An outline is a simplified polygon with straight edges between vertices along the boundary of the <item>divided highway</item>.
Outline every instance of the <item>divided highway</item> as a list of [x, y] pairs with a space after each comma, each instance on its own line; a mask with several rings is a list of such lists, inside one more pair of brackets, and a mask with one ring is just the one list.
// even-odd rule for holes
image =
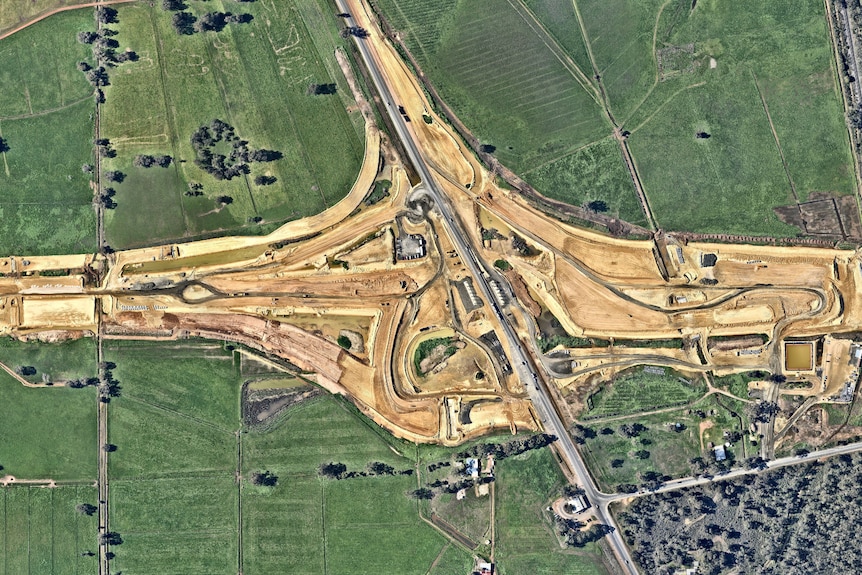
[[[597, 520], [615, 529], [604, 538], [612, 549], [624, 573], [637, 575], [638, 571], [634, 566], [627, 548], [613, 519], [608, 511], [607, 502], [596, 486], [553, 404], [542, 378], [534, 366], [523, 344], [517, 336], [508, 316], [500, 309], [492, 292], [489, 275], [468, 241], [469, 236], [438, 186], [415, 140], [398, 108], [398, 104], [382, 73], [371, 41], [353, 38], [366, 67], [372, 78], [394, 127], [429, 196], [434, 200], [451, 237], [486, 300], [492, 307], [501, 325], [511, 353], [511, 364], [525, 386], [546, 432], [558, 436], [557, 447], [570, 470], [575, 473], [588, 498], [595, 503]], [[351, 16], [345, 18], [348, 26], [363, 26], [352, 15], [360, 13], [364, 7], [356, 0], [335, 0], [339, 10]]]

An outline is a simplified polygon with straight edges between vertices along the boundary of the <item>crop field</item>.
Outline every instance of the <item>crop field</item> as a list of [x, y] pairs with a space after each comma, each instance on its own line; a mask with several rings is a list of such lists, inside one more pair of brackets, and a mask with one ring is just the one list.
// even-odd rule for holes
[[74, 507], [80, 503], [97, 504], [97, 493], [95, 488], [90, 486], [66, 486], [51, 488], [17, 486], [0, 489], [0, 575], [45, 574], [82, 575], [96, 572], [97, 566], [96, 558], [81, 554], [97, 551], [97, 535], [98, 517], [79, 514]]
[[[119, 7], [118, 42], [139, 55], [139, 61], [122, 65], [113, 72], [102, 110], [102, 137], [110, 139], [118, 157], [104, 161], [105, 168], [123, 171], [127, 179], [115, 186], [117, 207], [106, 214], [107, 240], [114, 247], [127, 247], [167, 240], [198, 237], [217, 232], [262, 233], [278, 223], [317, 213], [339, 201], [349, 190], [358, 171], [363, 152], [362, 131], [345, 109], [353, 100], [330, 49], [344, 42], [335, 34], [335, 21], [324, 2], [303, 3], [301, 11], [293, 2], [258, 2], [241, 4], [242, 12], [254, 16], [249, 24], [231, 24], [222, 31], [179, 35], [171, 26], [171, 13], [142, 3]], [[250, 164], [251, 174], [220, 181], [194, 164], [195, 152], [190, 141], [193, 132], [217, 118], [235, 127], [237, 137], [249, 141], [249, 148], [275, 150], [284, 155], [280, 160]], [[140, 154], [169, 154], [176, 160], [169, 168], [132, 166], [134, 157]], [[235, 4], [191, 1], [189, 10], [198, 15], [214, 10], [239, 10]], [[337, 84], [337, 94], [317, 96], [307, 94], [310, 84]], [[188, 183], [203, 184], [202, 196], [187, 196]], [[274, 185], [261, 186], [252, 183], [256, 176], [276, 177]], [[319, 39], [312, 40], [303, 17], [308, 19]], [[229, 205], [215, 201], [224, 195], [232, 199]]]
[[4, 397], [0, 405], [0, 464], [4, 465], [3, 474], [13, 475], [21, 479], [94, 480], [96, 476], [96, 396], [94, 388], [76, 389], [59, 387], [27, 388], [5, 372], [0, 372], [0, 396]]
[[10, 149], [0, 155], [0, 187], [4, 192], [0, 202], [0, 249], [3, 254], [46, 254], [87, 252], [95, 249], [95, 217], [88, 177], [80, 170], [83, 164], [92, 162], [93, 112], [92, 89], [76, 66], [77, 62], [89, 59], [89, 50], [76, 41], [76, 32], [93, 27], [93, 13], [86, 10], [58, 14], [0, 41], [0, 84], [4, 87], [0, 95], [0, 134]]
[[584, 415], [591, 416], [632, 414], [687, 403], [701, 397], [706, 391], [706, 387], [701, 381], [695, 381], [690, 385], [679, 380], [681, 376], [672, 371], [663, 375], [647, 372], [641, 366], [618, 376], [613, 382], [604, 384], [601, 389], [591, 396], [592, 406]]
[[[614, 115], [631, 134], [628, 141], [658, 224], [665, 229], [781, 236], [793, 236], [800, 230], [779, 220], [772, 208], [806, 201], [812, 192], [826, 192], [834, 196], [851, 195], [855, 181], [823, 4], [814, 0], [796, 0], [779, 3], [750, 3], [742, 7], [710, 1], [699, 1], [693, 9], [690, 1], [582, 0], [576, 3]], [[580, 29], [574, 14], [557, 7], [558, 0], [529, 2], [554, 36], [578, 60], [583, 52], [571, 31]], [[695, 138], [698, 132], [707, 133], [709, 138]]]

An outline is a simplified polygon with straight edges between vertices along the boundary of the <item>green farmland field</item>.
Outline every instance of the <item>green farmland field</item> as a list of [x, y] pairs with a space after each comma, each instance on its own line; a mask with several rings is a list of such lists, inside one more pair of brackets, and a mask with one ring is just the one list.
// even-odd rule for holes
[[29, 381], [40, 384], [45, 376], [51, 381], [64, 381], [89, 378], [97, 375], [95, 339], [85, 337], [80, 339], [48, 344], [36, 341], [26, 342], [11, 338], [0, 338], [0, 362], [13, 369], [23, 366], [35, 367], [36, 371], [34, 375], [23, 376]]
[[402, 32], [405, 42], [437, 89], [459, 117], [481, 141], [496, 147], [495, 155], [545, 195], [575, 204], [595, 199], [605, 200], [613, 214], [637, 222], [643, 220], [631, 180], [625, 170], [619, 145], [608, 139], [612, 129], [604, 114], [578, 28], [567, 28], [558, 42], [543, 31], [530, 9], [562, 25], [573, 14], [571, 6], [561, 2], [529, 1], [526, 6], [518, 2], [453, 0], [431, 3], [420, 0], [375, 0], [375, 4], [394, 28]]
[[[471, 566], [469, 555], [457, 548], [419, 519], [417, 503], [405, 495], [417, 486], [415, 476], [373, 477], [338, 481], [322, 480], [316, 475], [320, 462], [343, 461], [351, 470], [362, 471], [369, 462], [382, 461], [400, 470], [414, 468], [414, 459], [395, 454], [389, 445], [407, 447], [396, 440], [386, 441], [382, 432], [340, 401], [323, 397], [284, 412], [268, 431], [257, 428], [240, 432], [240, 390], [243, 379], [238, 362], [220, 343], [195, 340], [175, 343], [113, 341], [105, 345], [105, 359], [116, 364], [112, 372], [122, 387], [121, 396], [110, 401], [109, 440], [118, 447], [110, 456], [112, 527], [123, 535], [123, 545], [114, 547], [113, 567], [126, 573], [236, 573], [239, 569], [240, 516], [242, 520], [242, 572], [263, 575], [332, 573], [347, 575], [386, 572], [394, 567], [398, 572], [425, 575], [439, 555], [435, 575], [461, 575]], [[270, 470], [280, 478], [275, 488], [257, 487], [249, 482], [251, 471]], [[235, 473], [239, 468], [243, 479], [238, 485]]]
[[92, 98], [92, 89], [76, 66], [77, 62], [90, 59], [89, 48], [76, 42], [76, 32], [94, 27], [92, 10], [82, 10], [58, 14], [0, 41], [0, 135], [11, 149], [0, 157], [0, 254], [46, 254], [88, 252], [95, 249], [95, 217], [88, 177], [80, 170], [83, 164], [92, 162], [93, 116], [95, 108]]
[[686, 403], [697, 399], [706, 392], [706, 387], [702, 382], [696, 381], [690, 385], [679, 381], [679, 375], [672, 371], [664, 375], [647, 372], [640, 366], [614, 378], [613, 382], [604, 384], [602, 388], [591, 396], [593, 407], [584, 414], [590, 416], [632, 414]]
[[84, 480], [93, 481], [96, 477], [97, 455], [95, 448], [96, 442], [96, 396], [94, 388], [76, 389], [57, 387], [28, 388], [4, 372], [0, 372], [0, 396], [4, 397], [0, 405], [0, 462], [4, 467], [3, 472], [24, 479]]
[[[780, 221], [771, 209], [794, 202], [790, 181], [802, 203], [816, 190], [838, 196], [851, 194], [854, 187], [853, 169], [823, 3], [815, 0], [793, 0], [732, 5], [714, 0], [698, 1], [693, 10], [689, 0], [578, 0], [579, 13], [614, 114], [624, 129], [633, 132], [628, 141], [657, 221], [663, 229], [779, 236], [793, 236], [800, 230]], [[580, 52], [579, 44], [566, 41], [566, 35], [579, 28], [576, 17], [563, 18], [559, 10], [554, 13], [557, 21], [537, 9], [538, 14], [575, 58]], [[695, 132], [708, 132], [709, 139], [695, 139]], [[777, 138], [773, 136], [766, 110], [768, 108]], [[555, 5], [557, 0], [538, 1], [534, 4]], [[781, 152], [787, 162], [787, 171], [782, 164]]]
[[[160, 241], [190, 239], [220, 232], [261, 233], [279, 223], [320, 212], [338, 202], [351, 188], [363, 155], [362, 129], [345, 108], [353, 101], [331, 50], [345, 42], [337, 37], [334, 20], [323, 0], [303, 3], [285, 2], [223, 3], [190, 1], [190, 10], [199, 15], [215, 9], [248, 12], [255, 18], [248, 24], [231, 24], [222, 31], [180, 35], [171, 27], [171, 13], [142, 3], [119, 7], [118, 42], [139, 55], [139, 61], [118, 67], [112, 74], [102, 111], [101, 135], [110, 140], [119, 155], [104, 162], [105, 169], [115, 169], [127, 174], [124, 183], [110, 185], [116, 189], [117, 208], [106, 213], [107, 241], [114, 247], [131, 247]], [[237, 136], [248, 141], [250, 148], [277, 150], [284, 156], [274, 162], [253, 163], [251, 174], [221, 181], [194, 165], [195, 153], [189, 140], [195, 130], [217, 118], [235, 127]], [[169, 154], [177, 160], [169, 168], [137, 168], [131, 164], [137, 154]], [[315, 96], [306, 94], [311, 83], [337, 83], [337, 95]], [[274, 185], [256, 186], [252, 180], [260, 174], [278, 178]], [[185, 196], [191, 182], [203, 184], [203, 196]], [[233, 203], [220, 207], [215, 198], [228, 195]], [[309, 28], [319, 37], [312, 40]], [[250, 218], [263, 218], [259, 224]]]
[[41, 574], [83, 575], [97, 572], [97, 558], [81, 554], [97, 551], [97, 537], [98, 517], [79, 514], [74, 508], [80, 503], [97, 504], [97, 493], [95, 488], [90, 486], [66, 486], [51, 488], [17, 486], [0, 489], [0, 575]]
[[805, 230], [780, 220], [772, 208], [808, 201], [815, 191], [837, 197], [852, 194], [855, 186], [852, 160], [823, 4], [815, 0], [746, 3], [744, 7], [714, 0], [582, 0], [448, 1], [433, 4], [416, 0], [376, 0], [374, 4], [401, 36], [449, 105], [480, 140], [496, 146], [495, 156], [547, 196], [579, 206], [591, 200], [605, 200], [611, 214], [642, 225], [645, 221], [603, 111], [604, 101], [596, 96], [599, 80], [611, 115], [628, 135], [628, 144], [658, 226], [662, 229], [787, 237]]
[[82, 4], [89, 2], [91, 0], [54, 0], [35, 2], [22, 2], [19, 0], [0, 0], [0, 35], [1, 35], [14, 28], [48, 12], [54, 9]]

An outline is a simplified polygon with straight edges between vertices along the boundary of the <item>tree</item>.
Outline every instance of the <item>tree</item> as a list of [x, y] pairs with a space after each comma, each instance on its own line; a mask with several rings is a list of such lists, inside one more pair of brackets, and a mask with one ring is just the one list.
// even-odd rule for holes
[[91, 516], [99, 509], [96, 506], [88, 503], [81, 503], [76, 506], [76, 510], [79, 514]]
[[188, 7], [183, 0], [162, 0], [162, 9], [166, 11], [179, 11], [184, 10]]
[[91, 31], [82, 31], [77, 34], [77, 39], [79, 43], [86, 44], [91, 44], [96, 41], [99, 37], [98, 33]]
[[106, 6], [101, 6], [97, 8], [97, 17], [100, 23], [105, 24], [109, 24], [116, 23], [119, 21], [117, 17], [118, 13], [116, 9]]
[[635, 452], [634, 455], [637, 458], [643, 460], [648, 459], [651, 455], [649, 451], [645, 450], [642, 449]]
[[606, 202], [602, 200], [593, 200], [587, 203], [587, 207], [590, 211], [597, 212], [607, 212], [609, 208]]
[[25, 376], [34, 376], [37, 372], [36, 368], [32, 366], [18, 366], [15, 370], [18, 375]]
[[261, 186], [274, 184], [277, 180], [277, 177], [263, 175], [259, 175], [254, 178], [255, 185]]
[[195, 31], [194, 26], [197, 20], [197, 18], [192, 14], [188, 12], [176, 12], [172, 17], [172, 26], [178, 34], [185, 35], [192, 35]]
[[0, 137], [0, 153], [4, 153], [9, 151], [11, 149], [10, 148], [7, 142], [4, 138]]
[[614, 468], [621, 468], [624, 464], [625, 461], [622, 459], [616, 458], [618, 459], [613, 459], [611, 462], [611, 467]]
[[857, 107], [850, 111], [847, 116], [848, 117], [848, 121], [851, 127], [857, 129], [862, 129], [862, 107]]
[[217, 201], [220, 205], [225, 206], [230, 204], [233, 203], [233, 198], [230, 196], [224, 195], [220, 195], [222, 196], [218, 196]]
[[321, 464], [319, 468], [319, 474], [324, 477], [334, 479], [340, 479], [347, 469], [345, 464], [334, 462]]
[[284, 156], [281, 152], [273, 150], [259, 149], [252, 152], [251, 157], [251, 161], [258, 162], [268, 162], [277, 160], [282, 158]]
[[111, 182], [121, 183], [125, 178], [125, 174], [119, 171], [106, 171], [103, 175], [106, 181]]
[[270, 471], [265, 471], [261, 472], [253, 472], [251, 475], [251, 480], [252, 484], [259, 486], [263, 486], [272, 487], [276, 486], [278, 481], [278, 477]]
[[92, 66], [88, 63], [84, 61], [80, 61], [77, 65], [77, 69], [82, 72], [86, 72], [92, 69]]
[[350, 338], [344, 335], [339, 335], [337, 339], [337, 344], [346, 350], [351, 349], [352, 345]]
[[310, 84], [309, 93], [315, 95], [329, 95], [337, 93], [337, 86], [335, 83], [317, 84]]
[[92, 165], [90, 164], [83, 164], [81, 168], [83, 173], [88, 174], [92, 173], [94, 169]]
[[433, 490], [423, 487], [410, 492], [410, 496], [414, 499], [421, 500], [429, 500], [433, 499], [434, 495]]
[[110, 453], [114, 452], [117, 450], [117, 446], [113, 444], [104, 444], [103, 447], [103, 451]]

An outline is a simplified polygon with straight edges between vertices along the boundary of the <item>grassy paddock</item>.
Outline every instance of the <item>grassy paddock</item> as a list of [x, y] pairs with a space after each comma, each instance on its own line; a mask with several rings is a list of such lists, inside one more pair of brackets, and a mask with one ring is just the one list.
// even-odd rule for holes
[[565, 481], [549, 447], [499, 462], [497, 468], [496, 497], [497, 501], [496, 522], [497, 546], [496, 557], [501, 575], [515, 575], [523, 573], [534, 573], [544, 575], [563, 573], [579, 575], [603, 575], [607, 573], [602, 565], [601, 552], [595, 543], [578, 550], [561, 550], [549, 522], [543, 511], [552, 500], [560, 496]]
[[[628, 141], [658, 223], [666, 229], [782, 236], [794, 236], [799, 230], [778, 220], [772, 208], [793, 202], [791, 179], [801, 202], [816, 190], [839, 196], [853, 193], [854, 181], [852, 162], [836, 79], [823, 3], [816, 0], [795, 0], [733, 6], [712, 1], [699, 1], [694, 9], [688, 0], [579, 0], [580, 13], [614, 114], [631, 134]], [[763, 102], [766, 102], [778, 142], [772, 132]], [[577, 21], [569, 16], [567, 29], [577, 30]], [[695, 139], [696, 131], [711, 134], [709, 139]], [[787, 171], [782, 164], [781, 152], [787, 163]]]
[[[102, 135], [112, 140], [119, 154], [105, 166], [126, 172], [128, 179], [115, 187], [118, 206], [106, 218], [108, 242], [120, 248], [169, 239], [191, 238], [215, 232], [261, 233], [263, 228], [248, 218], [260, 217], [268, 224], [315, 214], [339, 201], [349, 190], [362, 159], [362, 140], [345, 107], [352, 101], [331, 49], [345, 42], [336, 35], [334, 22], [323, 21], [322, 13], [333, 19], [322, 0], [303, 4], [301, 11], [293, 2], [259, 2], [242, 4], [241, 11], [255, 16], [250, 24], [228, 26], [222, 31], [179, 36], [170, 25], [171, 13], [141, 4], [120, 7], [118, 41], [139, 53], [140, 61], [123, 65], [112, 77], [103, 111]], [[217, 117], [234, 126], [239, 137], [250, 141], [250, 147], [282, 151], [283, 158], [273, 162], [251, 164], [251, 175], [220, 182], [193, 164], [195, 155], [189, 139], [195, 130]], [[169, 154], [180, 161], [168, 168], [136, 168], [131, 165], [135, 154]], [[239, 10], [235, 4], [191, 1], [189, 10], [198, 15], [211, 10]], [[332, 96], [310, 96], [306, 92], [311, 83], [337, 83], [338, 93]], [[189, 182], [203, 183], [203, 197], [184, 196]], [[252, 181], [257, 174], [277, 177], [274, 186], [255, 186]], [[214, 198], [225, 195], [234, 199], [229, 206], [219, 207]], [[313, 40], [303, 18], [310, 19], [314, 30], [324, 37]]]
[[218, 574], [233, 574], [237, 572], [237, 488], [232, 474], [223, 474], [219, 476], [149, 480], [115, 481], [111, 483], [111, 527], [123, 535], [124, 544], [113, 549], [117, 556], [113, 563], [115, 569], [130, 573], [145, 572], [171, 573], [176, 572]]
[[10, 31], [15, 28], [55, 9], [73, 6], [86, 3], [92, 0], [52, 0], [37, 2], [21, 2], [18, 0], [0, 0], [0, 35]]
[[4, 372], [0, 372], [0, 396], [4, 397], [0, 405], [0, 460], [4, 468], [3, 472], [25, 479], [94, 480], [96, 476], [96, 396], [94, 388], [80, 389], [58, 388], [27, 388]]
[[10, 338], [0, 338], [0, 362], [13, 369], [23, 366], [36, 367], [36, 374], [23, 377], [32, 382], [42, 382], [43, 377], [48, 377], [50, 381], [60, 381], [93, 377], [97, 375], [96, 354], [95, 342], [93, 338], [84, 337], [80, 339], [48, 344], [36, 341], [25, 342]]
[[706, 387], [701, 380], [690, 384], [683, 383], [678, 379], [682, 376], [671, 370], [663, 375], [649, 373], [640, 366], [618, 376], [611, 382], [604, 384], [602, 388], [591, 396], [593, 407], [585, 413], [589, 416], [632, 414], [686, 403], [696, 399], [705, 393]]
[[451, 0], [443, 6], [416, 0], [400, 1], [378, 0], [374, 2], [397, 30], [405, 31], [405, 41], [435, 85], [460, 118], [482, 141], [496, 146], [496, 154], [503, 163], [518, 171], [526, 171], [607, 135], [610, 130], [590, 92], [555, 57], [553, 53], [522, 16], [506, 0], [492, 0], [481, 3]]
[[[279, 482], [275, 488], [254, 487], [246, 482], [243, 487], [243, 511], [245, 572], [265, 574], [286, 573], [318, 573], [369, 574], [383, 572], [426, 574], [436, 558], [448, 544], [443, 537], [419, 519], [417, 504], [405, 494], [417, 486], [414, 476], [356, 478], [337, 481], [319, 479], [316, 474], [318, 464], [333, 461], [346, 463], [349, 470], [360, 470], [373, 461], [381, 461], [399, 469], [413, 468], [412, 459], [396, 455], [375, 430], [335, 400], [324, 397], [288, 411], [278, 425], [265, 434], [251, 431], [244, 437], [243, 466], [246, 477], [251, 471], [266, 469], [278, 474]], [[458, 575], [470, 564], [468, 554], [451, 547], [444, 552], [445, 564], [439, 564], [433, 573]]]
[[88, 486], [66, 486], [49, 489], [36, 487], [17, 486], [0, 489], [0, 575], [28, 573], [34, 574], [51, 573], [74, 574], [96, 572], [96, 557], [81, 556], [84, 552], [97, 550], [97, 518], [76, 513], [75, 506], [80, 503], [97, 504], [97, 493], [95, 488]]
[[[77, 43], [76, 32], [94, 27], [92, 10], [78, 10], [53, 16], [5, 39], [0, 44], [0, 135], [9, 145], [9, 151], [0, 155], [0, 188], [4, 192], [0, 201], [0, 254], [46, 254], [86, 252], [95, 249], [95, 217], [88, 177], [81, 170], [82, 164], [92, 162], [93, 115], [95, 108], [91, 97], [92, 89], [76, 66], [77, 62], [89, 59], [89, 47]], [[4, 1], [0, 6], [0, 20], [6, 14]]]

